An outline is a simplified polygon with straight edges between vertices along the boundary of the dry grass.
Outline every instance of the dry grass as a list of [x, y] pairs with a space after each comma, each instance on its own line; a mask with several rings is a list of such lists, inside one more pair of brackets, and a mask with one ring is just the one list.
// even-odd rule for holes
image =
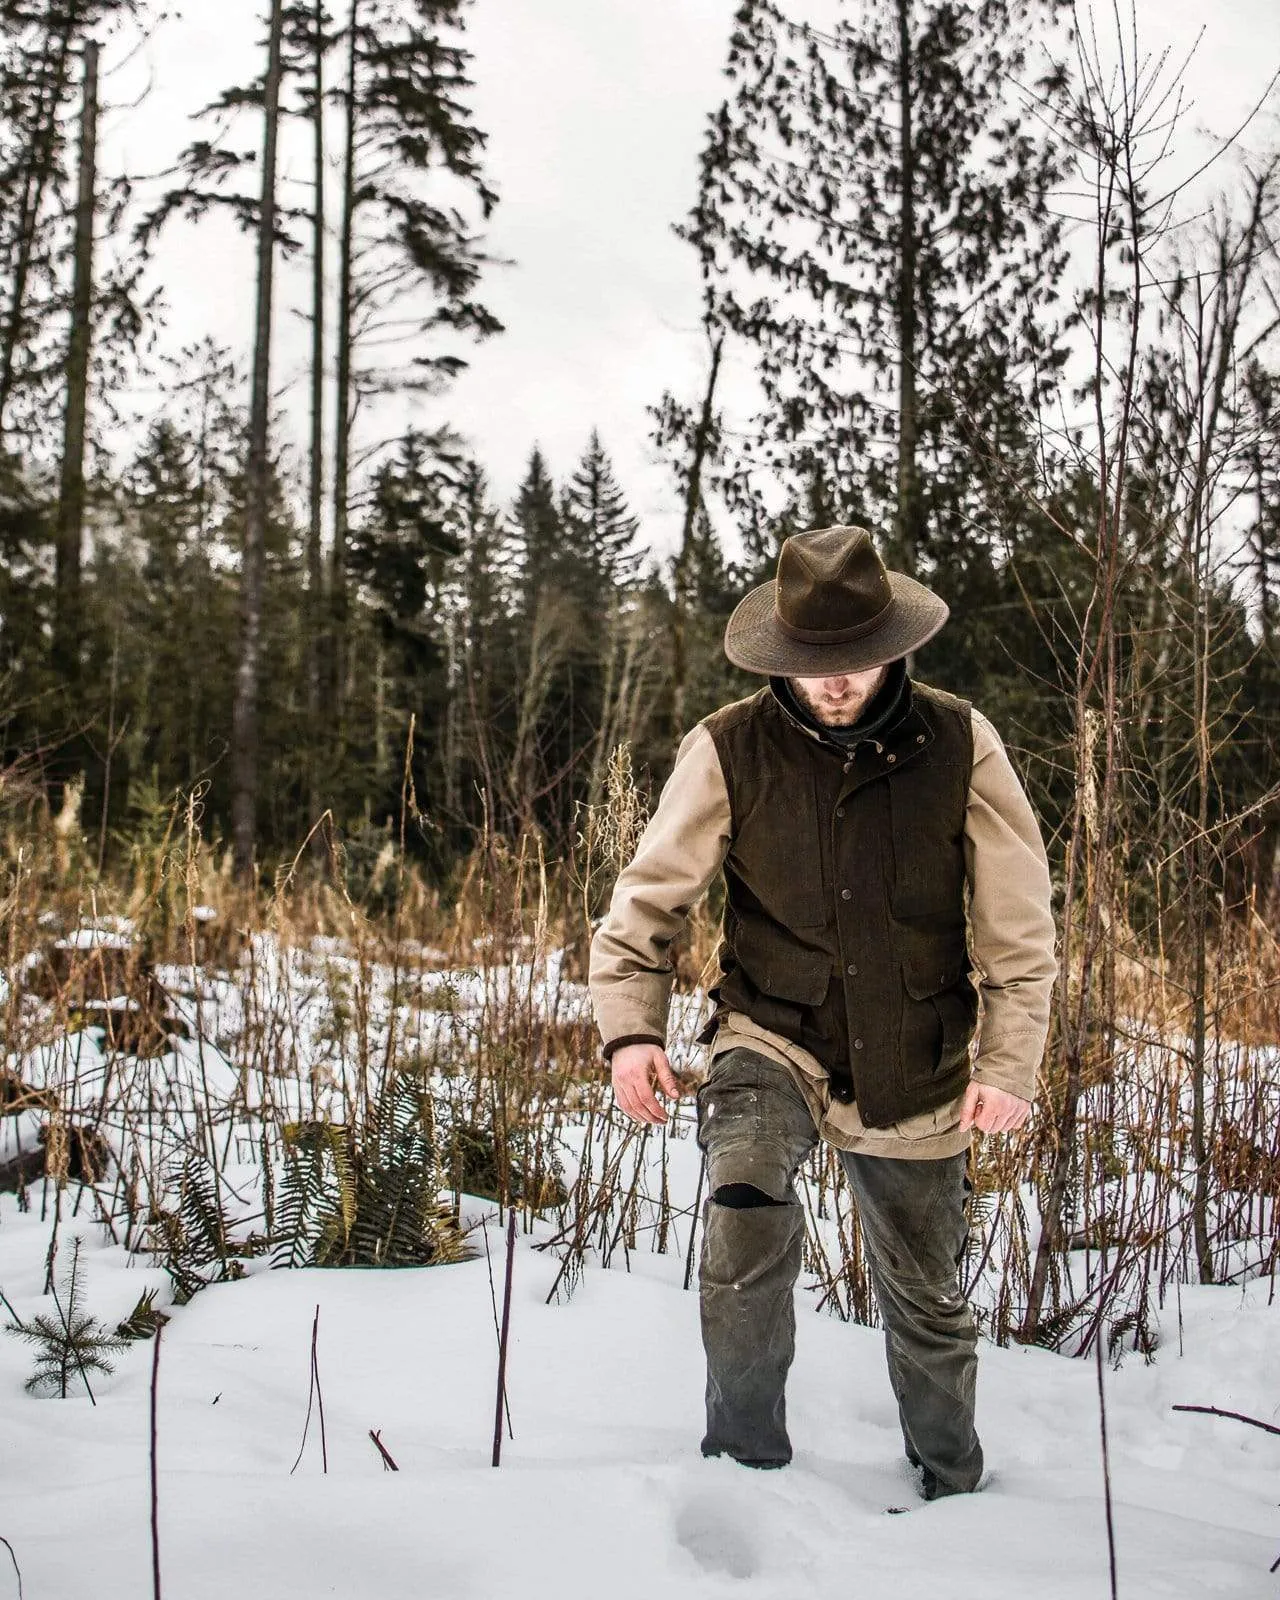
[[[68, 821], [28, 812], [0, 835], [9, 1054], [19, 1060], [38, 1046], [61, 1048], [63, 1066], [43, 1107], [44, 1204], [56, 1222], [65, 1192], [129, 1247], [167, 1251], [180, 1234], [172, 1173], [195, 1160], [243, 1198], [246, 1169], [257, 1174], [253, 1203], [227, 1207], [225, 1260], [269, 1238], [286, 1129], [301, 1119], [343, 1128], [360, 1120], [394, 1071], [412, 1070], [436, 1085], [438, 1147], [447, 1184], [551, 1217], [562, 1269], [555, 1293], [569, 1293], [586, 1259], [624, 1262], [635, 1248], [690, 1251], [697, 1206], [676, 1206], [668, 1185], [668, 1130], [637, 1129], [615, 1112], [581, 986], [592, 924], [644, 818], [626, 773], [613, 771], [608, 805], [585, 818], [573, 858], [551, 863], [538, 840], [478, 839], [449, 904], [393, 851], [373, 889], [391, 911], [369, 912], [349, 892], [340, 852], [312, 845], [254, 892], [234, 882], [226, 855], [205, 845], [197, 798], [187, 801], [118, 871], [99, 879]], [[1116, 930], [1103, 1020], [1088, 1044], [1084, 1104], [1075, 1139], [1069, 1247], [1055, 1255], [1042, 1337], [1062, 1350], [1154, 1348], [1154, 1313], [1175, 1286], [1198, 1275], [1189, 1227], [1189, 992], [1170, 949], [1143, 950], [1127, 930]], [[1280, 1120], [1274, 1048], [1280, 1037], [1280, 944], [1255, 917], [1232, 927], [1213, 953], [1208, 1048], [1212, 1245], [1220, 1279], [1275, 1273], [1275, 1206], [1280, 1196]], [[1040, 1189], [1056, 1139], [1052, 1117], [1042, 1115], [1026, 1139], [985, 1141], [974, 1152], [975, 1220], [965, 1272], [988, 1333], [1010, 1339], [1025, 1308]], [[816, 1306], [874, 1321], [874, 1299], [854, 1213], [837, 1164], [825, 1153], [803, 1177]], [[201, 997], [220, 976], [243, 996], [243, 1013], [232, 1051], [236, 1083], [205, 1087], [180, 1114], [157, 1104], [164, 1085], [127, 1064], [167, 1048], [174, 1032], [204, 1037]], [[700, 906], [675, 957], [679, 989], [703, 985], [715, 955], [719, 906]], [[102, 1081], [83, 1082], [66, 1040], [92, 1019], [106, 1025]], [[74, 1171], [68, 1156], [88, 1134], [106, 1137], [115, 1155], [111, 1172]], [[106, 931], [131, 925], [130, 938], [75, 951], [57, 940], [86, 924]], [[0, 1114], [10, 1114], [26, 1089], [10, 1079]]]

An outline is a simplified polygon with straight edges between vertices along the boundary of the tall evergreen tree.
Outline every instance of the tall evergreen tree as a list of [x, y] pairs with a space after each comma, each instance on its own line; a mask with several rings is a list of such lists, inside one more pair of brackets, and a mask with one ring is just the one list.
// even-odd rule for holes
[[625, 589], [636, 581], [644, 553], [635, 546], [640, 521], [630, 513], [610, 460], [601, 443], [598, 431], [593, 428], [579, 465], [565, 487], [560, 514], [566, 537], [566, 560], [579, 597], [588, 617], [617, 590]]
[[451, 201], [460, 191], [477, 202], [486, 221], [499, 198], [485, 177], [481, 159], [486, 137], [473, 123], [466, 101], [470, 55], [460, 43], [466, 0], [349, 0], [344, 42], [343, 177], [339, 234], [333, 539], [330, 574], [333, 629], [330, 652], [337, 675], [335, 707], [340, 719], [346, 625], [345, 551], [352, 508], [353, 433], [360, 407], [382, 393], [438, 389], [467, 364], [454, 345], [458, 337], [483, 338], [502, 330], [499, 322], [474, 295], [486, 257], [464, 214]]
[[1024, 448], [1016, 419], [1058, 358], [1047, 313], [1061, 265], [1060, 228], [1045, 202], [1058, 170], [1052, 147], [1018, 104], [1012, 84], [1031, 76], [1038, 36], [1065, 8], [1060, 0], [865, 0], [841, 0], [831, 29], [814, 25], [802, 0], [743, 0], [737, 10], [726, 70], [734, 92], [711, 118], [703, 166], [712, 174], [684, 231], [699, 251], [704, 273], [717, 284], [713, 317], [752, 353], [764, 401], [735, 472], [724, 478], [749, 523], [761, 524], [760, 468], [797, 493], [821, 480], [830, 489], [821, 515], [870, 523], [888, 534], [892, 559], [908, 570], [928, 564], [943, 500], [959, 500], [973, 519], [984, 477], [963, 465]]
[[252, 872], [258, 821], [258, 701], [261, 677], [261, 639], [265, 551], [270, 487], [270, 370], [274, 309], [274, 271], [276, 252], [277, 162], [282, 74], [283, 0], [271, 0], [268, 27], [267, 62], [263, 86], [263, 150], [257, 242], [257, 290], [250, 416], [247, 444], [246, 497], [240, 583], [241, 607], [237, 679], [233, 723], [233, 838], [236, 869], [245, 878]]
[[514, 547], [518, 605], [526, 627], [532, 619], [539, 591], [558, 577], [565, 547], [566, 535], [554, 484], [541, 448], [535, 445], [530, 455], [524, 478], [518, 488], [512, 512], [511, 538]]

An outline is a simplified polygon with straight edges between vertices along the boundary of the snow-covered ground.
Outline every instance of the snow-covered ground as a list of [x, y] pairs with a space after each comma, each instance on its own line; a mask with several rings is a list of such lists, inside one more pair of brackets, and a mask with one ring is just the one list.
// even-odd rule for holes
[[[700, 1167], [687, 1099], [668, 1137], [631, 1138], [601, 1116], [557, 1115], [551, 1155], [570, 1186], [585, 1156], [593, 1188], [609, 1168], [616, 1197], [596, 1219], [581, 1276], [570, 1271], [549, 1306], [575, 1202], [519, 1238], [508, 1391], [513, 1429], [498, 1472], [490, 1467], [497, 1352], [483, 1225], [501, 1284], [502, 1227], [491, 1203], [467, 1202], [475, 1259], [423, 1270], [271, 1270], [264, 1255], [246, 1261], [244, 1279], [210, 1286], [180, 1307], [158, 1257], [113, 1246], [89, 1192], [68, 1184], [60, 1222], [59, 1281], [81, 1236], [84, 1309], [112, 1328], [150, 1287], [172, 1317], [162, 1336], [159, 1395], [160, 1539], [165, 1600], [342, 1596], [350, 1600], [628, 1600], [710, 1600], [733, 1594], [764, 1600], [1105, 1600], [1110, 1588], [1095, 1365], [1036, 1349], [983, 1347], [978, 1412], [992, 1478], [980, 1495], [923, 1505], [904, 1462], [879, 1332], [814, 1311], [825, 1291], [807, 1271], [797, 1291], [798, 1354], [788, 1396], [795, 1463], [763, 1475], [700, 1456], [703, 1369], [696, 1296], [681, 1286]], [[52, 1092], [75, 1117], [97, 1119], [122, 1172], [140, 1162], [150, 1187], [135, 1205], [165, 1196], [194, 1129], [216, 1135], [222, 1201], [239, 1240], [263, 1226], [262, 1131], [292, 1117], [339, 1116], [355, 1095], [359, 1063], [394, 1052], [428, 1066], [444, 1130], [493, 1017], [586, 1018], [587, 996], [559, 959], [508, 968], [362, 968], [335, 940], [287, 950], [262, 936], [234, 975], [161, 968], [159, 976], [188, 1033], [156, 1059], [108, 1058], [101, 1030], [41, 1032], [46, 1003], [32, 993], [17, 997], [33, 1042], [6, 1061], [27, 1086]], [[1105, 1371], [1120, 1600], [1278, 1594], [1280, 1438], [1231, 1420], [1173, 1412], [1174, 1404], [1210, 1405], [1280, 1424], [1280, 1312], [1267, 1277], [1232, 1288], [1171, 1290], [1153, 1328], [1156, 1358], [1148, 1365], [1122, 1337], [1123, 1366]], [[33, 1351], [17, 1337], [0, 1337], [7, 1468], [0, 1519], [33, 1600], [143, 1600], [152, 1594], [148, 1447], [152, 1343], [132, 1344], [89, 1399], [77, 1381], [68, 1400], [28, 1396]], [[0, 1290], [22, 1320], [56, 1314], [44, 1287], [53, 1191], [35, 1181], [29, 1212], [0, 1195]], [[837, 1270], [845, 1243], [836, 1194], [809, 1175], [802, 1184], [814, 1257]], [[317, 1306], [329, 1473], [323, 1473], [318, 1418], [294, 1473], [308, 1405], [311, 1329]], [[987, 1327], [1002, 1284], [1004, 1249], [983, 1250], [973, 1299]], [[691, 1065], [702, 997], [676, 997], [672, 1057]], [[0, 1118], [0, 1159], [34, 1148], [43, 1111]], [[1270, 1259], [1270, 1232], [1256, 1222], [1236, 1263], [1242, 1269]], [[98, 1197], [123, 1232], [122, 1188], [109, 1172]], [[1066, 1258], [1078, 1290], [1099, 1264], [1076, 1251]], [[18, 1588], [0, 1546], [0, 1600]], [[1112, 1184], [1132, 1197], [1146, 1180], [1121, 1170]], [[636, 1193], [631, 1250], [620, 1204]], [[401, 1468], [384, 1472], [371, 1428]], [[1020, 1192], [1034, 1238], [1034, 1192]]]
[[[796, 1458], [789, 1470], [764, 1474], [699, 1457], [702, 1370], [695, 1294], [683, 1292], [681, 1254], [633, 1253], [630, 1272], [590, 1267], [567, 1303], [545, 1305], [558, 1262], [521, 1236], [515, 1267], [509, 1390], [514, 1437], [490, 1468], [497, 1348], [486, 1260], [413, 1271], [272, 1271], [254, 1262], [247, 1280], [211, 1287], [174, 1313], [162, 1339], [159, 1390], [160, 1530], [166, 1600], [339, 1596], [389, 1600], [600, 1600], [709, 1600], [730, 1595], [773, 1600], [898, 1600], [935, 1595], [953, 1600], [1092, 1600], [1110, 1593], [1094, 1365], [1036, 1350], [983, 1347], [978, 1414], [993, 1477], [980, 1495], [923, 1505], [904, 1466], [878, 1332], [816, 1314], [800, 1288], [798, 1352], [788, 1397]], [[1276, 1421], [1280, 1314], [1261, 1282], [1238, 1289], [1190, 1289], [1166, 1309], [1156, 1362], [1132, 1355], [1106, 1378], [1120, 1597], [1274, 1596], [1280, 1439], [1232, 1421], [1172, 1412], [1174, 1403], [1210, 1404]], [[89, 1400], [28, 1397], [29, 1347], [7, 1337], [0, 1340], [6, 1445], [0, 1533], [14, 1546], [32, 1600], [138, 1600], [151, 1594], [148, 1439], [151, 1343], [132, 1345]], [[22, 1318], [50, 1309], [42, 1290], [48, 1226], [4, 1196], [0, 1211], [0, 1285]], [[162, 1274], [101, 1241], [102, 1229], [80, 1222], [87, 1309], [114, 1324]], [[323, 1474], [317, 1421], [293, 1476], [307, 1408], [311, 1329], [316, 1306], [329, 1470]], [[469, 1219], [487, 1218], [499, 1290], [501, 1243], [495, 1210], [473, 1202]], [[386, 1472], [368, 1436], [376, 1428], [401, 1471]], [[0, 1596], [18, 1591], [0, 1550]]]

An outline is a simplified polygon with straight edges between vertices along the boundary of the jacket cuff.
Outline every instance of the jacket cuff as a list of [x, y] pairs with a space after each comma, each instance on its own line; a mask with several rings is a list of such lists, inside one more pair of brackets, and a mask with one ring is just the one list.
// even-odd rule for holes
[[641, 1034], [624, 1035], [605, 1043], [602, 1048], [604, 1059], [610, 1062], [614, 1052], [618, 1049], [631, 1044], [642, 1043], [650, 1043], [665, 1048], [665, 1040], [660, 1036], [645, 1033]]
[[1031, 1102], [1035, 1100], [1038, 1065], [1043, 1056], [1044, 1040], [1038, 1030], [1025, 1036], [1009, 1035], [998, 1043], [990, 1042], [985, 1052], [980, 1048], [972, 1070], [973, 1079]]

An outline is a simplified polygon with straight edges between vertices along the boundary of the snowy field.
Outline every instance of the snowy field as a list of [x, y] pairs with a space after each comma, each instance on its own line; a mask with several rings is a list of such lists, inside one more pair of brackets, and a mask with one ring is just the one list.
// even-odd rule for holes
[[[963, 1600], [1076, 1600], [1110, 1593], [1094, 1365], [1033, 1349], [983, 1347], [978, 1412], [992, 1477], [982, 1494], [924, 1505], [903, 1462], [879, 1333], [813, 1313], [802, 1288], [789, 1413], [797, 1458], [787, 1471], [762, 1474], [698, 1456], [702, 1370], [695, 1294], [682, 1291], [683, 1263], [674, 1255], [633, 1254], [630, 1272], [589, 1268], [567, 1304], [544, 1304], [558, 1264], [533, 1235], [518, 1245], [508, 1380], [512, 1428], [498, 1471], [490, 1467], [497, 1347], [486, 1260], [409, 1271], [273, 1271], [255, 1262], [246, 1281], [212, 1286], [175, 1312], [162, 1337], [159, 1389], [160, 1527], [163, 1593], [170, 1600], [336, 1596], [412, 1600], [744, 1597], [883, 1600], [940, 1594]], [[1171, 1305], [1155, 1363], [1131, 1356], [1106, 1378], [1121, 1597], [1274, 1596], [1280, 1439], [1228, 1420], [1172, 1412], [1174, 1403], [1210, 1404], [1275, 1421], [1280, 1315], [1258, 1283], [1246, 1289], [1184, 1289], [1181, 1337]], [[152, 1343], [132, 1345], [88, 1398], [32, 1399], [23, 1391], [30, 1351], [12, 1337], [0, 1341], [8, 1465], [1, 1532], [14, 1546], [31, 1600], [136, 1600], [151, 1593], [148, 1428]], [[0, 1219], [0, 1284], [23, 1319], [40, 1311], [48, 1228], [5, 1196]], [[166, 1281], [85, 1227], [86, 1304], [106, 1322], [127, 1316], [143, 1286]], [[316, 1418], [295, 1474], [307, 1406], [315, 1306], [329, 1468], [324, 1474]], [[474, 1204], [468, 1220], [488, 1219], [499, 1289], [501, 1244], [494, 1208]], [[386, 1471], [368, 1435], [375, 1428], [401, 1470]], [[0, 1595], [18, 1591], [0, 1568]]]
[[[150, 1288], [171, 1318], [162, 1335], [158, 1396], [159, 1526], [164, 1600], [341, 1596], [351, 1600], [710, 1600], [729, 1594], [766, 1600], [1103, 1600], [1111, 1593], [1096, 1365], [1035, 1348], [982, 1346], [978, 1415], [991, 1477], [981, 1494], [924, 1505], [904, 1460], [879, 1332], [830, 1314], [847, 1234], [831, 1191], [804, 1180], [811, 1254], [797, 1290], [798, 1350], [788, 1396], [795, 1462], [772, 1474], [700, 1458], [703, 1368], [696, 1293], [682, 1287], [700, 1170], [687, 1099], [668, 1137], [631, 1135], [602, 1114], [608, 1091], [596, 1084], [585, 1115], [572, 1080], [547, 1136], [566, 1190], [517, 1245], [508, 1386], [511, 1430], [498, 1471], [490, 1467], [497, 1359], [492, 1276], [501, 1291], [503, 1230], [493, 1202], [463, 1197], [471, 1260], [421, 1269], [272, 1269], [269, 1255], [229, 1250], [239, 1281], [213, 1283], [179, 1306], [144, 1202], [171, 1205], [175, 1166], [207, 1132], [233, 1247], [265, 1228], [266, 1142], [278, 1198], [280, 1129], [289, 1118], [344, 1117], [366, 1061], [406, 1057], [428, 1072], [443, 1134], [491, 1045], [516, 1021], [536, 1040], [541, 1018], [580, 1026], [588, 1001], [554, 955], [538, 967], [418, 969], [405, 978], [357, 965], [334, 940], [287, 952], [258, 938], [234, 974], [160, 967], [158, 980], [185, 1030], [149, 1059], [107, 1053], [102, 1028], [50, 1033], [48, 1000], [19, 991], [10, 1010], [31, 1040], [7, 1058], [18, 1079], [101, 1131], [113, 1158], [97, 1192], [68, 1181], [60, 1208], [56, 1281], [62, 1286], [79, 1237], [83, 1309], [111, 1330]], [[1235, 1287], [1170, 1290], [1152, 1323], [1153, 1362], [1119, 1338], [1120, 1366], [1104, 1368], [1119, 1598], [1278, 1595], [1280, 1437], [1229, 1419], [1175, 1412], [1174, 1405], [1207, 1405], [1280, 1424], [1280, 1314], [1269, 1278], [1243, 1275], [1270, 1258], [1270, 1228], [1246, 1226]], [[13, 1547], [30, 1600], [143, 1600], [152, 1595], [149, 1444], [152, 1341], [131, 1343], [93, 1383], [96, 1406], [73, 1377], [68, 1399], [31, 1397], [32, 1346], [0, 1337], [8, 1469], [0, 1533]], [[53, 1315], [45, 1284], [56, 1190], [37, 1177], [26, 1209], [0, 1194], [0, 1282], [6, 1319]], [[33, 1108], [0, 1118], [0, 1160], [35, 1150], [45, 1112]], [[986, 1318], [1002, 1287], [1001, 1251], [980, 1252], [974, 1303]], [[316, 1307], [327, 1473], [316, 1414], [303, 1449]], [[701, 1002], [677, 998], [672, 1056], [688, 1065]], [[589, 1229], [571, 1250], [581, 1194], [572, 1189], [583, 1159]], [[1074, 1250], [1070, 1270], [1084, 1282], [1100, 1263]], [[0, 1546], [0, 1600], [19, 1589]], [[1114, 1188], [1142, 1193], [1121, 1167]], [[400, 1469], [385, 1469], [372, 1429]], [[602, 1179], [614, 1197], [593, 1211]], [[103, 932], [72, 937], [97, 949]]]

